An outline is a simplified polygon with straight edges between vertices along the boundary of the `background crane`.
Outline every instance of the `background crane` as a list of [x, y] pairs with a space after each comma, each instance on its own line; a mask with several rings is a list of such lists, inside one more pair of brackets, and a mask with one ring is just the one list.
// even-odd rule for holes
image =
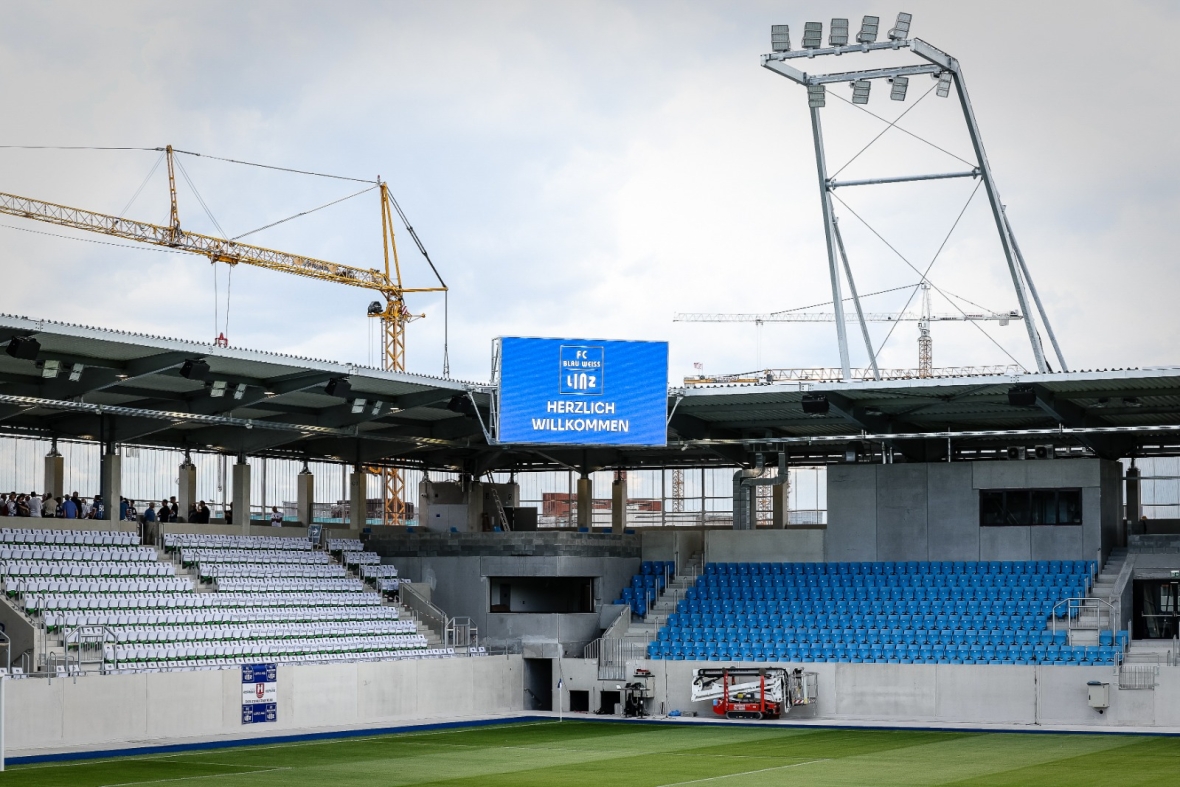
[[[0, 213], [150, 244], [207, 257], [211, 263], [242, 264], [375, 291], [383, 298], [368, 305], [367, 315], [382, 322], [382, 369], [394, 371], [405, 371], [405, 328], [408, 323], [425, 315], [413, 315], [406, 306], [405, 295], [409, 293], [447, 292], [447, 288], [421, 242], [383, 181], [378, 178], [382, 227], [383, 269], [355, 267], [183, 230], [179, 216], [174, 169], [174, 148], [170, 145], [165, 148], [171, 205], [169, 225], [164, 226], [0, 192]], [[393, 214], [395, 210], [438, 280], [438, 287], [404, 287], [394, 233]], [[399, 469], [373, 468], [383, 477], [383, 523], [404, 525], [406, 513], [404, 479]], [[444, 350], [444, 375], [449, 372]], [[215, 340], [223, 345], [226, 341], [223, 334]]]
[[[933, 373], [933, 352], [930, 326], [932, 322], [952, 321], [965, 322], [995, 321], [1004, 327], [1014, 320], [1022, 320], [1023, 316], [1018, 312], [936, 313], [931, 312], [930, 285], [925, 279], [920, 284], [922, 291], [922, 312], [880, 313], [864, 312], [863, 321], [892, 323], [905, 322], [917, 322], [919, 330], [918, 345], [918, 377], [931, 377]], [[674, 322], [755, 323], [759, 328], [766, 323], [800, 322], [804, 323], [833, 322], [837, 319], [834, 313], [824, 312], [781, 311], [761, 314], [723, 313], [678, 313], [673, 317]], [[855, 322], [859, 319], [855, 313], [845, 313], [845, 322]], [[875, 368], [875, 359], [871, 359]]]

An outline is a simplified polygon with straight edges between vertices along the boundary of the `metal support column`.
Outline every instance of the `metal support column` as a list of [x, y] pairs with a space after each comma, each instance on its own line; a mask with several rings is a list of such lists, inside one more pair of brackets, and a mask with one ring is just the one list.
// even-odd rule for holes
[[1019, 269], [1019, 265], [1010, 234], [1007, 228], [1001, 201], [984, 148], [978, 126], [958, 63], [951, 58], [951, 71], [977, 160], [996, 226], [1005, 255], [1022, 314], [1026, 315], [1025, 323], [1038, 371], [1042, 373], [1048, 372], [1048, 368], [1034, 322], [1030, 317], [1027, 295]]
[[833, 216], [833, 231], [856, 312], [866, 350], [875, 380], [881, 380], [875, 352], [873, 348], [852, 274], [839, 228], [837, 219]]
[[847, 381], [851, 379], [851, 373], [838, 264], [836, 257], [837, 252], [834, 237], [833, 210], [829, 192], [819, 107], [811, 107], [810, 110], [823, 215], [826, 244], [827, 248], [837, 334], [843, 379]]
[[1005, 226], [1024, 279], [1029, 289], [1043, 325], [1048, 335], [1056, 356], [1059, 363], [1060, 371], [1067, 372], [1068, 368], [1062, 352], [1045, 310], [1012, 229], [1005, 210], [1004, 215]]

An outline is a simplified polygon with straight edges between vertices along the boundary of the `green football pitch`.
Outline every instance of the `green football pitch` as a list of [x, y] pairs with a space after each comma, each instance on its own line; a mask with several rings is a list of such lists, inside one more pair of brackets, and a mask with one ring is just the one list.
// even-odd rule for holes
[[670, 787], [684, 785], [735, 787], [777, 785], [1028, 785], [1036, 787], [1129, 787], [1133, 785], [1180, 785], [1180, 738], [1097, 735], [1022, 734], [776, 728], [545, 721], [374, 736], [94, 760], [12, 766], [0, 779], [4, 785], [65, 785], [69, 787], [184, 783], [211, 785], [371, 787], [426, 784], [471, 787], [550, 787], [556, 785], [586, 785], [596, 787]]

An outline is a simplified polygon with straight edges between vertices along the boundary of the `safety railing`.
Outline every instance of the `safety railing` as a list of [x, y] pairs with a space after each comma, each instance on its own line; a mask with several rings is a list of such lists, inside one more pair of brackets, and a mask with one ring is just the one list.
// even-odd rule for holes
[[1118, 668], [1118, 684], [1120, 690], [1152, 690], [1156, 687], [1159, 670], [1158, 664], [1131, 664], [1124, 662]]
[[444, 646], [457, 649], [467, 649], [478, 646], [478, 628], [474, 626], [471, 617], [455, 617], [448, 620], [445, 627]]
[[[1119, 630], [1118, 617], [1118, 608], [1108, 600], [1091, 597], [1076, 597], [1060, 600], [1053, 606], [1050, 621], [1051, 630], [1055, 633], [1060, 625], [1064, 625], [1066, 630], [1083, 630], [1094, 631], [1108, 629], [1114, 631]], [[1104, 622], [1103, 618], [1104, 612], [1107, 617]]]
[[631, 610], [629, 605], [622, 605], [619, 609], [619, 613], [603, 632], [602, 638], [620, 638], [626, 634], [630, 626], [630, 614]]
[[[118, 668], [117, 636], [111, 629], [103, 625], [82, 625], [68, 630], [63, 637], [65, 670], [69, 674], [83, 672], [85, 666], [93, 666], [100, 672], [106, 672], [108, 662], [113, 670]], [[106, 645], [111, 645], [110, 662], [107, 659]]]
[[644, 644], [621, 639], [600, 639], [588, 644], [585, 652], [589, 651], [591, 645], [595, 645], [595, 654], [598, 664], [598, 680], [625, 680], [627, 676], [627, 661], [646, 659], [646, 648]]
[[437, 633], [441, 639], [446, 635], [448, 616], [439, 608], [426, 599], [414, 585], [403, 583], [399, 589], [399, 597], [402, 603], [408, 608], [426, 625]]

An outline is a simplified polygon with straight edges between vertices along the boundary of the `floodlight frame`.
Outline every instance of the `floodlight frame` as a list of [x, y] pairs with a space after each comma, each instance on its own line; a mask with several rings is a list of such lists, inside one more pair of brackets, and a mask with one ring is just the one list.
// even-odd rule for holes
[[905, 76], [897, 76], [892, 79], [890, 89], [890, 99], [897, 101], [905, 101], [908, 90], [909, 77]]
[[[958, 60], [921, 39], [904, 37], [883, 42], [775, 53], [761, 56], [762, 66], [807, 88], [821, 198], [837, 332], [843, 379], [852, 380], [842, 301], [838, 256], [845, 256], [845, 271], [853, 293], [855, 288], [841, 243], [837, 243], [837, 231], [831, 196], [831, 191], [839, 186], [905, 182], [912, 180], [930, 180], [971, 176], [981, 177], [1022, 314], [1031, 315], [1028, 299], [1031, 293], [1041, 323], [1049, 337], [1061, 371], [1069, 369], [1024, 259], [1021, 254], [1003, 207]], [[967, 173], [954, 173], [836, 182], [828, 177], [819, 108], [812, 99], [812, 89], [832, 83], [915, 76], [929, 73], [941, 82], [948, 77], [956, 91], [976, 158], [976, 167]], [[885, 49], [908, 49], [924, 62], [901, 66], [824, 74], [806, 72], [786, 62], [801, 57], [813, 58], [859, 51], [865, 53]], [[1038, 372], [1050, 371], [1035, 320], [1030, 317], [1024, 320]], [[866, 340], [866, 349], [870, 358], [875, 360], [875, 353]], [[904, 31], [907, 35], [913, 18], [910, 14]], [[899, 29], [896, 23], [890, 34]]]
[[[834, 47], [838, 47], [847, 46], [849, 40], [850, 20], [846, 18], [831, 18], [829, 25], [829, 46]], [[840, 37], [844, 39], [839, 43], [835, 40]], [[837, 30], [843, 30], [842, 34], [838, 33]], [[838, 25], [838, 22], [843, 24]]]
[[[823, 22], [807, 22], [805, 23], [800, 45], [802, 50], [809, 51], [815, 51], [822, 48], [823, 34]], [[808, 46], [808, 41], [815, 41], [815, 46]]]

